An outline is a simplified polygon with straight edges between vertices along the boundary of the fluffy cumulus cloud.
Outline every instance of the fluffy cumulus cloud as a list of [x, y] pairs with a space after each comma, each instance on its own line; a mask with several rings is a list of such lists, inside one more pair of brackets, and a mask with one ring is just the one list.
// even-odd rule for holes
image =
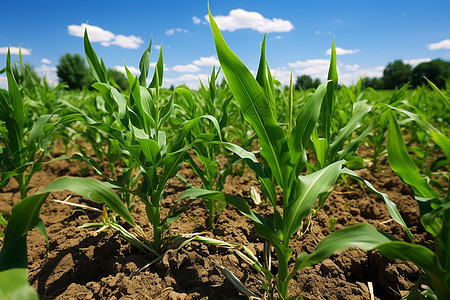
[[[270, 69], [272, 77], [279, 81], [284, 85], [288, 86], [290, 82], [290, 73], [291, 75], [290, 69], [288, 70], [288, 69], [284, 67], [280, 68]], [[295, 78], [293, 78], [293, 81], [295, 81]]]
[[50, 60], [46, 58], [42, 58], [41, 61], [42, 63], [47, 64], [51, 64], [51, 61]]
[[200, 24], [201, 23], [201, 19], [195, 16], [193, 16], [192, 19], [194, 24]]
[[170, 29], [166, 30], [165, 34], [170, 36], [171, 35], [175, 34], [176, 33], [187, 33], [188, 31], [187, 29], [179, 28], [172, 28], [174, 29]]
[[[289, 20], [284, 20], [280, 18], [276, 18], [270, 19], [266, 18], [257, 12], [252, 12], [239, 8], [230, 11], [229, 15], [225, 16], [218, 15], [214, 17], [215, 20], [218, 26], [221, 30], [230, 31], [234, 31], [240, 29], [250, 29], [255, 30], [261, 33], [280, 32], [287, 32], [291, 31], [294, 27]], [[209, 23], [209, 18], [206, 14], [205, 18]]]
[[169, 69], [180, 73], [192, 73], [200, 71], [201, 69], [197, 66], [193, 64], [189, 64], [185, 65], [176, 65]]
[[[140, 70], [138, 68], [131, 66], [127, 66], [128, 70], [134, 75], [138, 75], [140, 74]], [[123, 66], [115, 66], [112, 68], [124, 74], [126, 74], [125, 67]]]
[[293, 63], [288, 63], [289, 66], [293, 68], [300, 68], [317, 67], [321, 67], [326, 66], [326, 68], [329, 64], [329, 60], [325, 59], [308, 59], [310, 60], [301, 61], [297, 61]]
[[420, 58], [418, 59], [414, 59], [406, 60], [402, 61], [406, 64], [410, 64], [411, 66], [415, 66], [421, 63], [425, 62], [429, 62], [432, 60], [429, 58]]
[[57, 68], [54, 66], [49, 66], [48, 64], [44, 64], [35, 69], [35, 70], [39, 76], [46, 77], [47, 81], [52, 85], [57, 85], [59, 81], [57, 74]]
[[[198, 89], [200, 85], [200, 80], [204, 83], [206, 83], [208, 79], [208, 74], [185, 74], [175, 78], [169, 78], [165, 77], [163, 84], [163, 87], [169, 88], [168, 87], [172, 86], [170, 85], [177, 86], [181, 84], [184, 84], [190, 88], [193, 89]], [[219, 82], [220, 82], [221, 78], [218, 78]]]
[[[345, 49], [338, 47], [336, 47], [336, 55], [343, 55], [354, 54], [359, 52], [359, 49]], [[331, 54], [331, 48], [326, 51], [327, 56]]]
[[[357, 83], [360, 77], [382, 77], [383, 75], [384, 66], [378, 66], [371, 68], [361, 69], [361, 66], [357, 64], [345, 64], [338, 62], [337, 66], [339, 79], [339, 83], [349, 85]], [[295, 78], [302, 75], [308, 75], [313, 78], [319, 78], [322, 82], [326, 81], [330, 62], [326, 59], [308, 59], [310, 60], [298, 61], [288, 64], [293, 70], [293, 77]], [[285, 85], [289, 85], [289, 71], [282, 68], [273, 70], [272, 72], [276, 71], [279, 75], [274, 77], [281, 81]]]
[[0, 88], [5, 89], [7, 89], [7, 77], [3, 75], [0, 75]]
[[427, 45], [427, 48], [430, 50], [446, 49], [450, 49], [450, 39], [446, 39], [436, 43], [434, 43]]
[[120, 35], [116, 35], [114, 39], [115, 40], [102, 42], [100, 44], [107, 47], [111, 45], [115, 45], [119, 46], [123, 48], [134, 49], [138, 49], [142, 43], [144, 43], [143, 39], [141, 37], [137, 37], [133, 35], [128, 36]]
[[79, 37], [83, 37], [85, 29], [87, 29], [88, 35], [91, 42], [100, 42], [102, 45], [107, 47], [111, 45], [115, 45], [119, 46], [123, 48], [132, 49], [136, 49], [140, 48], [140, 45], [144, 43], [143, 39], [141, 37], [137, 37], [133, 35], [127, 36], [119, 34], [117, 35], [109, 31], [97, 26], [89, 25], [85, 23], [79, 25], [69, 25], [68, 30], [69, 34], [75, 36]]
[[[0, 54], [7, 54], [8, 52], [8, 48], [10, 49], [10, 54], [13, 55], [19, 55], [19, 47], [4, 47], [0, 47]], [[32, 49], [24, 48], [20, 48], [21, 50], [22, 55], [31, 55]]]
[[198, 66], [206, 67], [219, 66], [220, 64], [218, 59], [214, 56], [211, 56], [207, 57], [201, 57], [197, 60], [194, 60], [193, 63], [194, 64]]

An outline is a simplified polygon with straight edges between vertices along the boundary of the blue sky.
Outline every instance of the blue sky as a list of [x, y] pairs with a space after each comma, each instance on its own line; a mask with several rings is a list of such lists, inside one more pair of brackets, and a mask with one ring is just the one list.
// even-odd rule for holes
[[[426, 1], [288, 1], [228, 1], [210, 0], [211, 10], [229, 46], [252, 71], [256, 71], [263, 37], [267, 32], [266, 57], [274, 76], [287, 85], [291, 67], [295, 77], [305, 73], [321, 80], [326, 79], [329, 57], [328, 51], [334, 36], [338, 50], [338, 71], [341, 83], [348, 84], [356, 82], [359, 76], [382, 76], [383, 69], [390, 62], [400, 59], [415, 65], [421, 62], [439, 58], [450, 60], [450, 0]], [[185, 83], [194, 88], [198, 86], [198, 79], [206, 80], [217, 60], [211, 30], [206, 19], [208, 2], [204, 0], [150, 1], [21, 1], [2, 0], [2, 23], [0, 33], [0, 69], [5, 65], [7, 47], [11, 47], [13, 53], [17, 53], [17, 47], [22, 46], [25, 62], [31, 63], [39, 74], [45, 73], [50, 81], [57, 82], [56, 67], [59, 58], [66, 53], [79, 53], [84, 56], [82, 33], [86, 22], [93, 46], [98, 56], [102, 56], [107, 67], [123, 70], [124, 61], [130, 69], [137, 71], [140, 56], [153, 37], [152, 62], [156, 61], [161, 43], [165, 62], [164, 86]], [[0, 86], [5, 87], [5, 76], [0, 76]], [[18, 59], [18, 55], [13, 55], [13, 59]]]

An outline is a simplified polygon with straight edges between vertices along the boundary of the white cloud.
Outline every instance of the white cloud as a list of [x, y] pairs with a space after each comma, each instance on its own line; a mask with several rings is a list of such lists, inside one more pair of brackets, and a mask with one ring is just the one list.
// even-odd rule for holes
[[57, 75], [57, 68], [54, 66], [50, 66], [44, 64], [37, 68], [36, 67], [36, 72], [43, 77], [45, 76], [48, 82], [53, 85], [57, 85], [59, 81], [59, 79]]
[[51, 64], [51, 61], [50, 60], [46, 58], [42, 58], [41, 61], [42, 63], [47, 64]]
[[143, 39], [141, 37], [137, 37], [133, 35], [129, 36], [120, 35], [116, 35], [114, 39], [114, 40], [107, 42], [108, 41], [102, 42], [101, 41], [101, 45], [108, 47], [110, 45], [115, 45], [119, 46], [123, 48], [132, 49], [136, 49], [140, 48], [140, 44], [144, 43]]
[[277, 39], [281, 39], [283, 38], [279, 35], [278, 35], [274, 38]]
[[410, 64], [411, 66], [415, 66], [421, 63], [425, 62], [429, 62], [432, 60], [429, 58], [420, 58], [418, 59], [414, 59], [406, 60], [402, 61], [406, 64]]
[[[359, 49], [345, 49], [338, 47], [336, 47], [336, 55], [341, 55], [354, 54], [359, 52]], [[327, 56], [331, 54], [331, 48], [326, 51]]]
[[193, 64], [200, 66], [206, 66], [211, 67], [215, 65], [215, 66], [219, 66], [220, 64], [219, 60], [214, 56], [210, 56], [208, 57], [200, 57], [200, 59], [196, 60], [193, 61]]
[[87, 27], [88, 36], [91, 42], [100, 42], [102, 46], [107, 47], [111, 45], [115, 45], [119, 46], [123, 48], [132, 49], [138, 49], [144, 42], [141, 37], [137, 37], [133, 35], [127, 36], [120, 34], [117, 35], [107, 30], [102, 29], [101, 27], [90, 25], [84, 23], [80, 25], [68, 25], [68, 30], [69, 34], [75, 36], [80, 37], [84, 37], [84, 32]]
[[[303, 61], [297, 61], [293, 63], [287, 63], [293, 70], [293, 77], [304, 75], [308, 75], [313, 78], [319, 78], [322, 82], [326, 80], [328, 72], [330, 62], [326, 59], [311, 59]], [[290, 82], [285, 82], [281, 81], [286, 85]]]
[[[286, 69], [287, 68], [277, 68], [269, 70], [271, 71], [271, 73], [272, 77], [276, 79], [282, 83], [284, 85], [289, 85], [291, 71]], [[295, 78], [293, 78], [293, 81], [295, 81]]]
[[200, 24], [201, 23], [201, 19], [197, 18], [199, 17], [193, 16], [192, 19], [194, 24]]
[[[140, 74], [140, 70], [138, 68], [131, 66], [127, 66], [128, 70], [134, 75], [138, 75]], [[115, 66], [112, 68], [126, 75], [125, 67], [123, 66]]]
[[166, 30], [165, 34], [170, 36], [171, 35], [175, 34], [176, 32], [180, 32], [187, 33], [188, 31], [187, 29], [179, 28], [172, 28], [174, 29], [170, 29]]
[[351, 65], [343, 65], [343, 68], [346, 70], [355, 72], [359, 70], [360, 66], [361, 65], [355, 64]]
[[0, 88], [5, 89], [7, 89], [7, 77], [3, 75], [0, 75]]
[[177, 72], [184, 73], [192, 73], [200, 71], [201, 69], [197, 66], [193, 64], [188, 64], [186, 65], [176, 65], [171, 68], [170, 69]]
[[[19, 55], [19, 47], [9, 47], [11, 56], [12, 55]], [[31, 55], [31, 53], [32, 49], [26, 48], [20, 48], [21, 50], [22, 55]], [[7, 54], [8, 52], [8, 47], [0, 47], [0, 54]]]
[[293, 68], [302, 68], [311, 67], [324, 66], [328, 66], [329, 64], [329, 60], [325, 59], [308, 59], [310, 60], [302, 61], [297, 61], [293, 63], [288, 63], [289, 66]]
[[[250, 29], [255, 30], [261, 33], [280, 32], [287, 32], [291, 31], [294, 27], [289, 20], [285, 20], [278, 18], [269, 19], [264, 17], [257, 12], [250, 12], [240, 8], [229, 11], [231, 12], [226, 16], [219, 15], [214, 17], [215, 20], [218, 26], [221, 30], [227, 31], [227, 30], [232, 32], [238, 29]], [[209, 18], [206, 14], [205, 19], [209, 22]]]
[[161, 45], [156, 45], [155, 44], [154, 49], [159, 50], [161, 49]]
[[[196, 74], [198, 75], [190, 74], [185, 74], [175, 78], [165, 78], [162, 86], [167, 88], [171, 86], [172, 85], [177, 86], [181, 84], [185, 84], [187, 86], [192, 89], [198, 89], [200, 85], [199, 80], [200, 80], [205, 83], [208, 79], [208, 75], [206, 74]], [[218, 78], [219, 82], [221, 81]]]
[[87, 28], [89, 38], [91, 42], [107, 42], [113, 40], [115, 36], [112, 32], [105, 30], [100, 27], [86, 24], [87, 23], [83, 23], [80, 25], [68, 25], [68, 30], [69, 34], [75, 36], [80, 37], [84, 37], [84, 33], [86, 28]]
[[450, 39], [446, 39], [436, 43], [434, 43], [427, 45], [427, 48], [430, 50], [446, 49], [450, 49]]
[[[306, 75], [310, 75], [313, 79], [318, 78], [323, 82], [325, 82], [327, 78], [330, 60], [324, 59], [310, 59], [303, 61], [298, 61], [288, 64], [293, 70], [293, 81], [297, 76]], [[355, 84], [361, 76], [370, 77], [382, 77], [383, 75], [384, 66], [379, 66], [372, 68], [361, 69], [361, 65], [355, 64], [349, 65], [338, 62], [337, 67], [338, 71], [339, 83], [347, 85]], [[272, 70], [278, 72], [278, 78], [273, 75], [285, 85], [289, 85], [289, 72], [283, 69], [279, 70]]]

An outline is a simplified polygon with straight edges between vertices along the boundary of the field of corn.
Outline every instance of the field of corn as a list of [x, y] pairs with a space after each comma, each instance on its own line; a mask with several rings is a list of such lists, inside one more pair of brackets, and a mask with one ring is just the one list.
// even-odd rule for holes
[[348, 87], [339, 84], [335, 48], [333, 43], [327, 81], [314, 90], [294, 90], [293, 84], [286, 88], [271, 76], [263, 39], [256, 78], [228, 47], [211, 15], [210, 21], [220, 65], [196, 92], [182, 85], [171, 90], [163, 89], [163, 58], [161, 49], [153, 75], [149, 74], [151, 43], [141, 57], [140, 76], [134, 76], [126, 68], [130, 90], [123, 91], [108, 77], [103, 60], [98, 58], [85, 31], [84, 44], [86, 58], [96, 81], [92, 89], [75, 92], [33, 81], [22, 69], [22, 60], [13, 63], [8, 52], [5, 72], [9, 89], [0, 91], [0, 299], [280, 299], [450, 299], [450, 195], [448, 191], [450, 154], [449, 123], [450, 110], [449, 89], [439, 90], [433, 83], [413, 89], [407, 85], [396, 91], [377, 91], [357, 85]]

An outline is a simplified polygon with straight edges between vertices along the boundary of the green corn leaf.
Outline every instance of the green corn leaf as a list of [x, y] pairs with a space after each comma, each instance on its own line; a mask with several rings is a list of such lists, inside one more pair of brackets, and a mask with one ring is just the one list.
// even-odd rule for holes
[[276, 116], [276, 109], [275, 100], [274, 96], [273, 83], [269, 82], [270, 71], [267, 65], [265, 54], [266, 34], [264, 37], [261, 47], [261, 53], [259, 65], [256, 77], [256, 80], [259, 84], [264, 92], [266, 99], [268, 99], [271, 107], [271, 110], [275, 112], [275, 118]]
[[437, 129], [430, 124], [430, 123], [420, 116], [407, 110], [388, 105], [388, 107], [392, 109], [400, 112], [406, 115], [416, 122], [425, 130], [431, 135], [432, 139], [441, 149], [447, 158], [448, 162], [450, 159], [450, 138], [443, 134]]
[[391, 112], [390, 114], [388, 136], [388, 154], [389, 164], [396, 174], [407, 184], [411, 186], [417, 196], [428, 198], [438, 198], [439, 194], [429, 186], [425, 179], [421, 176], [417, 168], [408, 153], [402, 137], [401, 130], [393, 113]]
[[297, 183], [293, 190], [293, 194], [290, 198], [289, 202], [285, 203], [284, 212], [284, 217], [285, 229], [284, 227], [285, 238], [287, 238], [299, 230], [302, 223], [302, 219], [308, 215], [316, 201], [319, 194], [326, 192], [336, 180], [340, 173], [345, 160], [340, 160], [320, 170], [308, 175], [303, 176], [299, 176]]
[[290, 78], [289, 92], [288, 105], [288, 132], [290, 137], [290, 135], [292, 130], [293, 120], [293, 103], [294, 91], [294, 87], [292, 77], [292, 69], [291, 67]]
[[84, 45], [86, 57], [92, 73], [96, 80], [101, 83], [108, 83], [107, 78], [107, 76], [103, 62], [102, 64], [101, 64], [98, 59], [96, 54], [89, 40], [88, 34], [87, 32], [87, 28], [85, 29], [84, 38]]
[[440, 97], [446, 106], [448, 110], [449, 108], [450, 110], [450, 102], [449, 97], [445, 95], [442, 91], [440, 91], [438, 87], [426, 77], [424, 75], [424, 77], [429, 84], [432, 88]]
[[49, 251], [49, 242], [48, 235], [46, 230], [45, 225], [40, 217], [39, 220], [35, 227], [35, 229], [39, 231], [41, 233], [45, 240], [47, 251]]
[[2, 271], [14, 268], [28, 268], [27, 245], [26, 240], [28, 231], [36, 226], [39, 222], [39, 212], [49, 193], [49, 192], [45, 193], [40, 193], [22, 199], [22, 201], [15, 205], [8, 220], [8, 224], [5, 230], [5, 237], [3, 245], [0, 252], [0, 271]]
[[152, 164], [152, 165], [156, 165], [158, 154], [160, 153], [160, 149], [158, 144], [156, 141], [149, 139], [138, 139], [138, 141], [141, 147], [142, 151], [146, 157]]
[[163, 72], [164, 68], [162, 50], [163, 50], [161, 44], [159, 55], [159, 57], [155, 67], [155, 72], [151, 82], [149, 86], [151, 88], [161, 87], [163, 82]]
[[8, 47], [7, 59], [6, 64], [6, 72], [8, 87], [9, 99], [10, 97], [12, 112], [12, 117], [17, 125], [16, 131], [18, 143], [18, 149], [22, 148], [23, 134], [25, 123], [25, 113], [23, 100], [21, 95], [15, 78], [14, 77], [13, 72], [11, 66], [11, 62], [10, 51]]
[[[319, 244], [314, 252], [310, 254], [302, 253], [297, 257], [293, 273], [304, 267], [313, 265], [321, 261], [336, 252], [351, 247], [356, 247], [365, 250], [370, 250], [377, 249], [385, 255], [392, 258], [407, 260], [414, 262], [418, 266], [426, 270], [433, 271], [436, 267], [438, 272], [441, 268], [437, 263], [437, 259], [434, 253], [430, 250], [423, 246], [397, 241], [383, 233], [380, 232], [372, 226], [368, 224], [359, 224], [333, 233], [323, 239]], [[398, 251], [402, 249], [405, 251]]]
[[392, 259], [400, 259], [412, 262], [425, 271], [431, 280], [431, 284], [439, 299], [447, 299], [450, 295], [450, 287], [445, 281], [445, 272], [436, 255], [429, 249], [421, 245], [411, 244], [404, 242], [398, 241], [377, 230], [369, 224], [360, 224], [332, 233], [321, 241], [314, 252], [310, 254], [302, 253], [297, 257], [293, 271], [289, 275], [288, 280], [300, 269], [320, 262], [338, 251], [351, 247], [356, 247], [365, 250], [371, 250], [376, 249], [386, 256]]
[[305, 104], [297, 118], [288, 141], [292, 163], [295, 167], [296, 171], [294, 176], [298, 176], [304, 167], [306, 160], [305, 153], [305, 148], [311, 137], [311, 135], [316, 127], [316, 124], [319, 118], [321, 108], [322, 100], [324, 97], [327, 87], [327, 83], [324, 83], [319, 86], [311, 97], [309, 101]]
[[344, 174], [348, 175], [357, 180], [365, 184], [369, 189], [380, 197], [384, 200], [387, 208], [391, 217], [399, 224], [404, 227], [411, 242], [414, 243], [414, 238], [398, 210], [396, 204], [389, 198], [387, 194], [379, 192], [370, 182], [359, 176], [354, 172], [344, 167], [341, 171], [343, 175]]
[[37, 294], [33, 288], [29, 285], [28, 278], [28, 268], [14, 268], [0, 272], [0, 299], [9, 300], [38, 300], [39, 298]]
[[330, 155], [333, 159], [337, 154], [343, 147], [345, 141], [355, 130], [361, 126], [362, 121], [367, 114], [371, 109], [372, 107], [366, 104], [368, 100], [362, 100], [364, 101], [359, 101], [354, 104], [353, 109], [353, 114], [351, 118], [345, 126], [339, 130], [339, 132], [330, 146]]
[[326, 95], [321, 110], [320, 118], [321, 122], [321, 129], [323, 136], [327, 141], [330, 145], [331, 137], [331, 119], [332, 117], [338, 84], [337, 62], [334, 38], [331, 49], [331, 56], [329, 69], [328, 74], [328, 83]]
[[260, 218], [252, 211], [247, 202], [247, 201], [237, 196], [226, 194], [222, 192], [218, 191], [205, 190], [205, 189], [192, 188], [185, 191], [178, 197], [179, 200], [187, 198], [191, 198], [196, 199], [205, 197], [206, 198], [212, 198], [218, 201], [225, 201], [231, 205], [235, 206], [241, 213], [249, 218], [256, 223], [262, 224]]
[[114, 185], [96, 180], [92, 178], [65, 177], [61, 177], [56, 180], [45, 188], [41, 193], [43, 193], [61, 190], [69, 190], [93, 201], [106, 204], [110, 208], [119, 215], [132, 226], [136, 226], [129, 212], [120, 199], [113, 191]]
[[148, 76], [149, 68], [150, 64], [150, 60], [152, 44], [152, 39], [150, 39], [150, 41], [149, 45], [144, 52], [140, 60], [139, 66], [140, 72], [139, 81], [141, 86], [145, 87], [146, 85], [146, 80]]
[[[261, 154], [269, 165], [278, 183], [283, 188], [286, 175], [287, 167], [282, 163], [283, 159], [282, 154], [287, 156], [289, 152], [287, 147], [283, 129], [277, 123], [275, 112], [260, 86], [247, 68], [231, 50], [227, 45], [209, 10], [209, 18], [215, 42], [217, 54], [224, 74], [232, 91], [235, 98], [239, 104], [242, 112], [245, 118], [250, 124], [258, 135], [262, 150]], [[285, 162], [287, 165], [287, 158]]]

